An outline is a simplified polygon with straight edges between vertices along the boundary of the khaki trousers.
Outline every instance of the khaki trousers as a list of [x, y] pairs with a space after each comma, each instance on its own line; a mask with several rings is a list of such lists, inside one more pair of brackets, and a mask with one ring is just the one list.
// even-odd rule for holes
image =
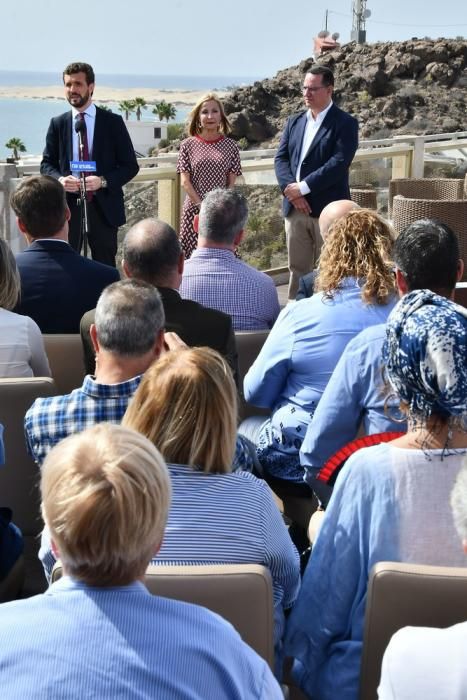
[[285, 218], [285, 226], [288, 256], [288, 266], [290, 271], [288, 295], [288, 300], [295, 300], [298, 289], [300, 276], [301, 277], [315, 268], [321, 250], [322, 240], [319, 228], [319, 218], [311, 217], [295, 209]]

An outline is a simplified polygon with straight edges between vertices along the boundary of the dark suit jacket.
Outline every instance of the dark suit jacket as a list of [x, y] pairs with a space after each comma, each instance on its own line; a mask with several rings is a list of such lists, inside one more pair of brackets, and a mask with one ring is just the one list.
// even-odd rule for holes
[[[95, 195], [103, 214], [109, 225], [117, 227], [125, 223], [123, 192], [122, 187], [137, 174], [139, 168], [129, 134], [122, 117], [97, 107], [93, 140], [92, 160], [96, 161], [96, 174], [106, 178], [109, 187], [98, 190]], [[72, 144], [72, 112], [70, 111], [51, 119], [46, 138], [46, 143], [40, 168], [40, 173], [57, 178], [71, 174], [69, 162], [73, 159]], [[74, 194], [67, 193], [67, 198], [76, 198]]]
[[116, 269], [82, 257], [65, 242], [58, 240], [41, 240], [37, 239], [24, 252], [19, 254], [16, 259], [21, 279], [21, 300], [14, 311], [29, 316], [38, 324], [43, 333], [78, 333], [81, 316], [88, 310], [95, 307], [102, 290], [111, 283], [119, 280], [119, 274]]
[[[356, 119], [333, 104], [314, 138], [301, 166], [300, 178], [308, 184], [310, 191], [306, 198], [310, 206], [313, 217], [318, 217], [324, 207], [332, 201], [350, 198], [348, 174], [349, 168], [358, 146], [358, 123]], [[275, 158], [275, 173], [282, 192], [289, 183], [296, 182], [296, 176], [307, 119], [307, 110], [288, 119]], [[288, 215], [294, 206], [284, 197], [283, 204], [284, 217]]]
[[[238, 361], [235, 337], [230, 316], [222, 312], [203, 306], [196, 302], [182, 298], [178, 292], [169, 288], [157, 287], [161, 295], [166, 318], [165, 329], [178, 334], [183, 341], [190, 347], [201, 346], [208, 346], [218, 351], [227, 361], [232, 369], [237, 386], [238, 384]], [[94, 322], [95, 308], [84, 315], [81, 324], [80, 329], [83, 345], [85, 366], [87, 374], [94, 374], [95, 368], [95, 358], [89, 332], [90, 325]]]

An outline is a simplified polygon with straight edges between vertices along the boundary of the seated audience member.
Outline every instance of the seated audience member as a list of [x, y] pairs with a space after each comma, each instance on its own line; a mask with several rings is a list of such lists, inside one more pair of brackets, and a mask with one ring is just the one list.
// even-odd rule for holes
[[283, 310], [244, 381], [244, 398], [253, 405], [271, 409], [271, 418], [255, 417], [244, 420], [239, 431], [257, 445], [258, 458], [267, 475], [290, 482], [303, 483], [304, 470], [300, 464], [299, 451], [308, 426], [332, 372], [347, 343], [364, 328], [385, 321], [395, 302], [393, 273], [390, 264], [393, 241], [393, 231], [376, 213], [361, 209], [351, 212], [333, 224], [324, 243], [319, 263], [314, 295], [297, 303], [290, 304]]
[[428, 290], [417, 290], [404, 296], [389, 317], [383, 357], [389, 382], [407, 414], [408, 432], [394, 441], [359, 450], [349, 458], [339, 475], [306, 569], [300, 594], [288, 622], [286, 653], [294, 658], [294, 676], [305, 692], [316, 699], [357, 700], [368, 575], [374, 564], [383, 560], [436, 565], [462, 566], [464, 562], [456, 542], [453, 519], [449, 507], [449, 495], [467, 450], [467, 310]]
[[[10, 571], [23, 551], [23, 541], [21, 531], [11, 522], [12, 514], [11, 509], [4, 507], [0, 507], [0, 582], [3, 581]], [[0, 468], [2, 468], [5, 462], [5, 455], [3, 439], [3, 425], [0, 424]], [[10, 466], [14, 469], [14, 464]]]
[[[226, 358], [236, 377], [238, 369], [236, 344], [231, 319], [227, 314], [203, 306], [190, 300], [182, 299], [178, 291], [182, 278], [184, 259], [179, 240], [174, 229], [164, 222], [153, 219], [144, 219], [133, 226], [126, 234], [123, 243], [123, 254], [122, 267], [125, 277], [141, 280], [156, 287], [160, 293], [165, 314], [165, 330], [177, 333], [187, 346], [208, 346], [218, 351]], [[80, 329], [84, 349], [86, 372], [94, 375], [95, 364], [94, 351], [89, 331], [90, 325], [94, 323], [95, 309], [86, 313], [82, 319]]]
[[[418, 627], [405, 627], [394, 634], [386, 650], [383, 660], [381, 680], [378, 690], [379, 700], [412, 700], [419, 698], [425, 700], [465, 700], [467, 694], [467, 621], [445, 629]], [[467, 461], [464, 461], [451, 494], [451, 506], [457, 531], [462, 540], [464, 553], [467, 553]]]
[[2, 696], [11, 700], [30, 698], [157, 698], [161, 700], [219, 698], [280, 699], [282, 694], [267, 665], [240, 638], [228, 623], [202, 607], [151, 595], [142, 582], [147, 564], [161, 545], [170, 502], [170, 479], [160, 454], [149, 441], [132, 430], [108, 424], [96, 426], [79, 435], [69, 437], [50, 452], [43, 466], [41, 484], [43, 516], [50, 529], [55, 549], [62, 560], [64, 575], [44, 594], [0, 606], [0, 657]]
[[[104, 290], [97, 304], [95, 325], [91, 326], [91, 335], [96, 353], [96, 377], [86, 376], [82, 386], [67, 395], [35, 399], [25, 418], [25, 432], [29, 451], [38, 465], [42, 465], [47, 454], [56, 444], [69, 435], [78, 433], [97, 423], [104, 422], [120, 423], [129, 401], [139, 385], [142, 375], [161, 352], [165, 341], [170, 343], [174, 342], [168, 333], [164, 338], [164, 314], [159, 294], [155, 288], [145, 283], [134, 280], [125, 280], [113, 284]], [[50, 546], [49, 536], [46, 528], [43, 533], [40, 554], [46, 576], [49, 576], [55, 562]]]
[[248, 206], [246, 198], [237, 191], [230, 189], [215, 189], [208, 193], [201, 204], [199, 219], [195, 218], [194, 226], [198, 233], [198, 247], [186, 263], [180, 290], [182, 296], [228, 314], [232, 317], [234, 330], [262, 330], [271, 328], [278, 315], [280, 310], [276, 288], [271, 278], [235, 257], [235, 249], [242, 240], [248, 215]]
[[[301, 464], [306, 468], [306, 480], [312, 488], [315, 484], [314, 476], [333, 454], [356, 437], [361, 423], [366, 434], [405, 430], [405, 423], [401, 426], [404, 417], [387, 400], [384, 389], [382, 373], [382, 348], [386, 335], [386, 324], [379, 324], [364, 330], [348, 343], [321, 398], [302, 445], [300, 453]], [[437, 221], [425, 219], [410, 224], [399, 236], [394, 244], [393, 259], [399, 296], [417, 289], [429, 289], [442, 296], [453, 299], [456, 283], [463, 275], [463, 263], [460, 257], [457, 236], [449, 227]]]
[[[319, 217], [319, 228], [322, 239], [325, 240], [331, 224], [352, 211], [360, 208], [358, 204], [350, 200], [337, 200], [328, 204], [322, 211]], [[296, 301], [313, 296], [314, 284], [318, 271], [315, 269], [300, 278], [298, 291], [296, 297]]]
[[141, 432], [157, 446], [167, 463], [172, 480], [173, 500], [164, 540], [156, 562], [199, 563], [258, 563], [268, 567], [273, 579], [276, 645], [279, 650], [284, 627], [284, 611], [292, 606], [299, 589], [299, 559], [267, 483], [247, 472], [230, 472], [235, 448], [237, 404], [234, 384], [225, 362], [218, 353], [208, 348], [197, 348], [166, 354], [148, 370], [125, 415], [123, 424]]
[[136, 390], [143, 374], [161, 352], [164, 344], [164, 313], [160, 296], [154, 287], [146, 283], [134, 280], [125, 280], [113, 284], [105, 289], [98, 300], [95, 323], [90, 330], [96, 357], [96, 377], [86, 376], [82, 386], [63, 396], [56, 396], [36, 399], [26, 414], [25, 429], [29, 451], [37, 464], [41, 465], [46, 455], [55, 444], [69, 435], [79, 432], [96, 423], [105, 421], [118, 423], [124, 415], [128, 402]]
[[19, 299], [21, 284], [15, 259], [6, 241], [0, 238], [0, 378], [15, 377], [50, 376], [50, 369], [44, 346], [42, 335], [37, 325], [31, 318], [12, 312]]
[[16, 258], [21, 280], [21, 293], [20, 300], [15, 310], [24, 315], [29, 316], [35, 321], [43, 333], [78, 333], [81, 318], [86, 311], [95, 307], [100, 294], [105, 287], [119, 279], [119, 274], [115, 268], [81, 257], [68, 243], [68, 226], [70, 211], [66, 203], [65, 190], [59, 181], [49, 176], [34, 176], [25, 179], [11, 197], [11, 205], [17, 217], [18, 226], [30, 246]]

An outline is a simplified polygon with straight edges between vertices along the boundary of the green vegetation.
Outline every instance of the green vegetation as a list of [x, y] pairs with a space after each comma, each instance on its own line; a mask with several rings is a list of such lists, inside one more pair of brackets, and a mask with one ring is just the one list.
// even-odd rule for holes
[[18, 161], [19, 158], [19, 152], [26, 152], [26, 148], [22, 140], [18, 137], [12, 137], [5, 143], [5, 147], [11, 149], [13, 152], [13, 158]]
[[153, 114], [157, 115], [160, 121], [165, 119], [167, 122], [171, 119], [175, 119], [176, 115], [176, 109], [172, 103], [167, 103], [164, 99], [162, 101], [156, 104], [153, 110], [152, 109]]
[[136, 115], [137, 120], [140, 121], [141, 119], [142, 109], [146, 109], [147, 105], [147, 104], [144, 98], [140, 97], [135, 97], [133, 101], [133, 104]]
[[184, 123], [176, 123], [172, 124], [168, 124], [167, 129], [167, 137], [169, 141], [172, 141], [180, 139], [183, 137], [184, 127]]
[[248, 198], [250, 211], [246, 227], [246, 235], [240, 247], [240, 253], [243, 260], [259, 269], [266, 269], [286, 265], [287, 257], [283, 220], [281, 209], [281, 196], [278, 188], [273, 186], [247, 186], [243, 185], [238, 188]]
[[129, 118], [129, 114], [135, 111], [135, 105], [134, 101], [130, 100], [125, 100], [121, 102], [120, 102], [118, 107], [119, 111], [120, 111], [125, 114], [125, 119], [127, 122]]

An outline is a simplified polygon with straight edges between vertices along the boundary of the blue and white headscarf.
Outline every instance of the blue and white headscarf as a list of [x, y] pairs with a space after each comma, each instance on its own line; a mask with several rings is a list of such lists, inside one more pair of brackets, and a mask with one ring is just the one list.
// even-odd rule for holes
[[433, 414], [445, 417], [467, 415], [467, 309], [428, 290], [416, 290], [404, 296], [395, 307], [388, 318], [383, 356], [389, 382], [400, 399], [407, 403], [411, 412], [427, 417]]

